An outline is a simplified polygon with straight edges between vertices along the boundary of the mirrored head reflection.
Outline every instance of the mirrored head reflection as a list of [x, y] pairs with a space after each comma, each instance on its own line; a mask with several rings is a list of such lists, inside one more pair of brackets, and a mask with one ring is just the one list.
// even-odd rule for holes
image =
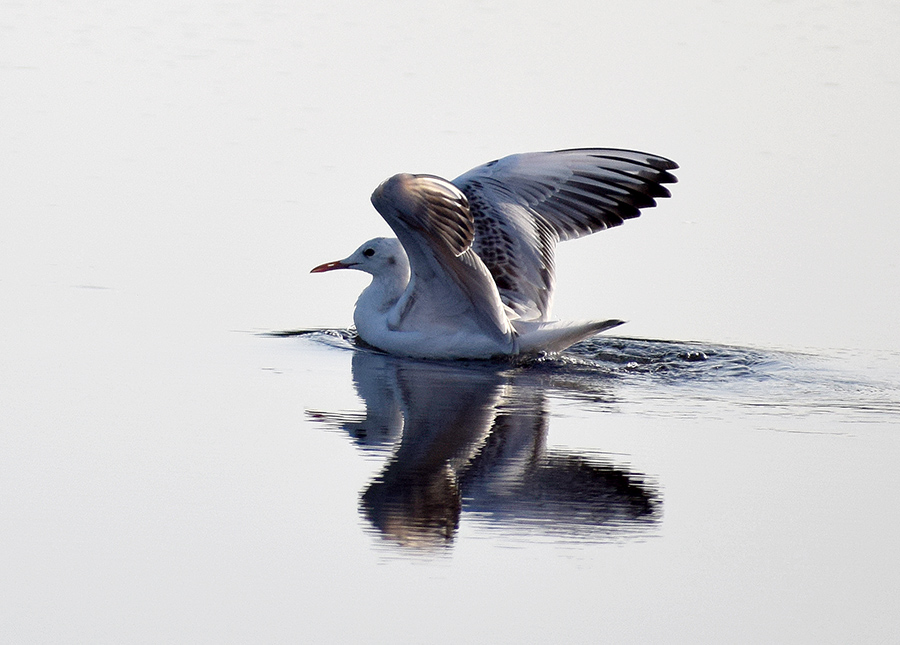
[[[307, 412], [312, 419], [343, 429], [360, 448], [389, 454], [382, 470], [360, 495], [361, 511], [372, 527], [386, 539], [405, 546], [434, 547], [452, 545], [461, 523], [471, 521], [483, 528], [526, 539], [539, 537], [599, 541], [645, 535], [658, 523], [660, 514], [659, 490], [643, 476], [594, 453], [581, 454], [568, 448], [547, 447], [548, 418], [546, 402], [548, 388], [558, 392], [561, 386], [544, 372], [507, 365], [420, 362], [367, 351], [355, 351], [352, 364], [354, 384], [365, 405], [365, 412]], [[592, 399], [603, 395], [595, 388]]]

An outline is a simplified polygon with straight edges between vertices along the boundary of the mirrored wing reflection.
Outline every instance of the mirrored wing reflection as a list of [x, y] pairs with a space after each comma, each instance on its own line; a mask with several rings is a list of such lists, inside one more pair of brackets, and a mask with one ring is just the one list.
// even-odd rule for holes
[[382, 470], [361, 494], [361, 512], [382, 536], [402, 546], [437, 547], [452, 544], [462, 519], [508, 534], [599, 541], [644, 534], [659, 521], [659, 493], [643, 476], [590, 454], [547, 447], [546, 381], [523, 369], [505, 365], [421, 362], [364, 351], [355, 351], [352, 365], [354, 384], [367, 409], [365, 413], [308, 412], [311, 418], [345, 430], [362, 449], [393, 449]]

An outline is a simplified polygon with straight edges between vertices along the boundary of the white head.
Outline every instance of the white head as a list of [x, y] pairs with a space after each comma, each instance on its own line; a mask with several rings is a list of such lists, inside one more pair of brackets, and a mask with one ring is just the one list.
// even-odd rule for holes
[[322, 264], [312, 269], [311, 273], [319, 273], [339, 269], [353, 269], [366, 272], [376, 277], [383, 276], [396, 276], [408, 281], [409, 275], [409, 264], [407, 256], [399, 240], [395, 238], [375, 238], [361, 245], [353, 254], [342, 260]]

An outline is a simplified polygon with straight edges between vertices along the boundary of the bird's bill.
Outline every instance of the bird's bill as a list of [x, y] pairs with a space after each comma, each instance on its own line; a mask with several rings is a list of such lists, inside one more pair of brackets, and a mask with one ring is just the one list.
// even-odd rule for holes
[[325, 263], [315, 267], [311, 271], [311, 273], [318, 273], [325, 272], [333, 270], [342, 269], [346, 269], [352, 266], [343, 261], [334, 261], [332, 262]]

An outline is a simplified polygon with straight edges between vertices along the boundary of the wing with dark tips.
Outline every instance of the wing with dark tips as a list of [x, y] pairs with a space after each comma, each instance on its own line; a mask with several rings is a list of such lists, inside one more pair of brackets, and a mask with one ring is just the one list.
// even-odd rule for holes
[[651, 154], [619, 149], [589, 148], [513, 155], [479, 166], [452, 181], [467, 196], [475, 230], [473, 250], [481, 257], [497, 283], [503, 302], [525, 320], [546, 320], [549, 314], [555, 278], [554, 261], [556, 242], [573, 239], [621, 224], [627, 219], [638, 217], [641, 209], [656, 206], [656, 199], [671, 196], [664, 184], [678, 181], [669, 171], [678, 167], [671, 160]]

